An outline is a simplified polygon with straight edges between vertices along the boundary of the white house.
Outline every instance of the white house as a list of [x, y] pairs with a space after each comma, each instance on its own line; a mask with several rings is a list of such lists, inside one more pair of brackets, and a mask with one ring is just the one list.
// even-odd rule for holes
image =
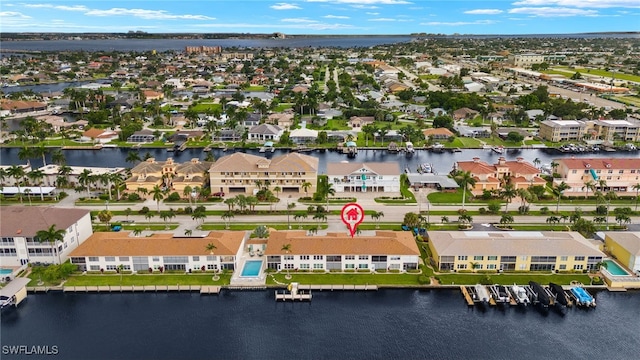
[[314, 143], [317, 139], [319, 131], [305, 128], [301, 129], [295, 129], [291, 131], [289, 136], [290, 140], [297, 144]]
[[331, 184], [337, 193], [346, 192], [365, 192], [369, 191], [378, 192], [400, 192], [400, 168], [398, 163], [391, 162], [379, 163], [344, 163], [327, 163], [327, 173], [329, 184]]
[[[146, 273], [150, 272], [178, 271], [193, 272], [191, 271], [232, 270], [237, 268], [237, 263], [245, 236], [245, 232], [215, 231], [203, 236], [180, 237], [167, 233], [158, 233], [148, 237], [135, 237], [127, 232], [107, 232], [95, 234], [70, 254], [71, 262], [78, 265], [79, 269], [85, 271], [116, 271], [121, 264], [124, 271], [142, 272]], [[213, 244], [215, 249], [207, 250], [208, 244]]]
[[276, 125], [266, 124], [263, 124], [252, 127], [249, 131], [248, 134], [248, 141], [279, 141], [281, 135], [283, 134], [284, 130]]
[[[358, 235], [350, 238], [346, 230], [342, 233], [328, 233], [324, 236], [307, 236], [305, 231], [271, 231], [264, 254], [267, 259], [267, 268], [278, 270], [327, 271], [335, 270], [340, 271], [356, 271], [395, 270], [402, 271], [418, 269], [420, 253], [411, 232], [391, 231], [376, 231], [374, 235]], [[291, 251], [286, 252], [281, 249], [288, 244]]]
[[[70, 253], [88, 238], [93, 233], [90, 214], [88, 210], [69, 208], [4, 206], [0, 208], [0, 233], [1, 237], [0, 250], [0, 263], [1, 267], [18, 268], [30, 262], [57, 263], [64, 262]], [[58, 241], [54, 244], [38, 242], [36, 235], [37, 231], [49, 229], [53, 224], [57, 230], [61, 229], [65, 231], [63, 242]]]

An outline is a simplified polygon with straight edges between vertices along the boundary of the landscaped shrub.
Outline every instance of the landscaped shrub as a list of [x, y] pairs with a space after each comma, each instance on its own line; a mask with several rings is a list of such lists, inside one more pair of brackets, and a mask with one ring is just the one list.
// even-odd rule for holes
[[145, 214], [149, 213], [150, 210], [149, 207], [145, 206], [141, 208], [138, 212], [140, 214]]
[[525, 214], [529, 213], [529, 206], [523, 205], [522, 205], [518, 207], [518, 210], [519, 214]]
[[421, 275], [420, 277], [419, 275], [418, 282], [423, 285], [430, 284], [430, 279], [429, 277], [425, 275]]
[[482, 207], [481, 207], [478, 209], [480, 214], [486, 214], [487, 212], [486, 208]]
[[174, 193], [169, 194], [165, 200], [165, 201], [170, 202], [175, 202], [180, 200], [181, 199], [180, 195], [176, 192], [172, 192]]
[[109, 198], [108, 194], [101, 194], [103, 195], [99, 195], [99, 199], [102, 200], [106, 201], [110, 199]]
[[499, 201], [492, 201], [488, 203], [488, 211], [493, 214], [496, 214], [501, 211], [500, 210], [502, 205]]
[[141, 200], [141, 198], [139, 194], [135, 193], [131, 193], [127, 195], [127, 200], [133, 202], [133, 201], [137, 201]]

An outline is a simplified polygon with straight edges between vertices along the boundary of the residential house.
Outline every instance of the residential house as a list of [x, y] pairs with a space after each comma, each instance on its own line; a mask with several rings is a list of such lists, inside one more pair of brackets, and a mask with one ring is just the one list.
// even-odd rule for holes
[[[0, 240], [2, 247], [0, 247], [1, 264], [3, 268], [19, 268], [29, 263], [40, 262], [58, 264], [65, 261], [70, 253], [88, 238], [93, 233], [90, 214], [89, 210], [70, 208], [18, 206], [0, 206]], [[54, 245], [47, 242], [39, 242], [36, 235], [39, 230], [47, 230], [54, 225], [56, 230], [64, 230], [64, 236], [62, 241], [56, 241]]]
[[478, 111], [468, 108], [465, 107], [458, 109], [453, 112], [453, 119], [456, 120], [472, 119], [476, 117], [479, 113]]
[[519, 156], [515, 161], [508, 161], [501, 156], [496, 164], [489, 164], [476, 157], [471, 161], [460, 161], [456, 162], [456, 169], [465, 172], [470, 172], [476, 181], [476, 183], [471, 190], [473, 194], [480, 194], [485, 190], [498, 190], [503, 188], [506, 183], [512, 184], [515, 189], [526, 188], [536, 185], [545, 185], [546, 181], [540, 177], [540, 170]]
[[367, 117], [353, 116], [349, 119], [348, 124], [349, 126], [355, 129], [356, 128], [360, 128], [366, 125], [374, 123], [375, 119], [374, 117]]
[[455, 231], [430, 231], [428, 243], [437, 271], [533, 271], [582, 271], [597, 270], [605, 255], [594, 245], [577, 232], [535, 231], [516, 231], [510, 232], [498, 231], [494, 232], [488, 231], [467, 232]]
[[258, 113], [253, 112], [255, 113], [249, 113], [246, 118], [242, 121], [242, 124], [245, 128], [250, 129], [254, 127], [259, 125], [261, 120], [261, 115]]
[[100, 143], [102, 144], [110, 142], [113, 140], [117, 140], [119, 136], [118, 132], [106, 129], [92, 128], [83, 132], [80, 141], [85, 142]]
[[[43, 172], [44, 176], [42, 180], [43, 185], [50, 186], [57, 186], [59, 177], [64, 177], [69, 186], [75, 187], [75, 186], [79, 185], [79, 177], [85, 170], [89, 170], [92, 176], [101, 176], [105, 174], [119, 174], [124, 177], [126, 173], [126, 169], [122, 167], [95, 167], [73, 166], [68, 166], [69, 170], [68, 174], [62, 175], [60, 174], [61, 166], [54, 164], [49, 164], [38, 169]], [[107, 184], [97, 183], [98, 186]]]
[[28, 113], [32, 112], [45, 111], [47, 110], [47, 104], [45, 103], [33, 101], [18, 100], [0, 99], [0, 107], [3, 112], [8, 114], [2, 116], [6, 116], [16, 114]]
[[618, 232], [604, 232], [605, 238], [604, 240], [607, 253], [609, 253], [619, 262], [625, 267], [635, 274], [640, 275], [640, 232], [634, 231], [635, 232], [620, 231]]
[[155, 100], [162, 100], [164, 97], [164, 93], [162, 92], [151, 90], [143, 90], [143, 95], [146, 103], [149, 103]]
[[50, 125], [54, 132], [57, 133], [63, 130], [74, 128], [83, 129], [87, 124], [88, 126], [88, 121], [84, 120], [78, 120], [74, 122], [66, 122], [64, 118], [59, 116], [53, 115], [46, 115], [44, 116], [40, 116], [35, 119], [42, 121]]
[[202, 162], [196, 158], [184, 163], [176, 163], [171, 157], [164, 161], [157, 161], [153, 158], [149, 158], [131, 169], [131, 177], [125, 181], [127, 191], [134, 192], [141, 188], [151, 191], [156, 186], [165, 187], [181, 194], [186, 186], [203, 188], [207, 182], [206, 172], [211, 166], [211, 162]]
[[275, 113], [268, 115], [267, 120], [266, 118], [266, 123], [276, 125], [283, 129], [289, 129], [293, 125], [294, 121], [294, 114], [290, 112], [285, 112], [283, 113]]
[[212, 140], [215, 141], [220, 141], [225, 142], [229, 141], [234, 142], [240, 141], [242, 138], [242, 134], [241, 132], [236, 130], [237, 129], [223, 129], [218, 131], [217, 131], [212, 134]]
[[[190, 272], [195, 271], [234, 270], [238, 268], [238, 260], [241, 254], [246, 232], [218, 231], [212, 231], [204, 236], [182, 237], [167, 233], [156, 233], [147, 237], [134, 237], [128, 232], [106, 232], [96, 233], [70, 254], [71, 262], [79, 267], [81, 271], [108, 272], [115, 273], [121, 264], [124, 271], [129, 271], [143, 273], [171, 271], [179, 271]], [[211, 251], [207, 250], [208, 244], [214, 244], [215, 250]]]
[[491, 127], [476, 127], [460, 125], [456, 125], [455, 128], [462, 137], [481, 138], [489, 138], [491, 135]]
[[553, 142], [558, 142], [576, 140], [582, 140], [586, 132], [587, 127], [585, 122], [574, 120], [545, 120], [540, 123], [539, 135], [542, 139]]
[[424, 133], [424, 138], [427, 140], [431, 139], [438, 140], [444, 140], [448, 139], [453, 136], [455, 136], [455, 134], [451, 132], [452, 131], [446, 128], [434, 128], [432, 129], [426, 129], [422, 130], [423, 135]]
[[317, 139], [319, 131], [305, 128], [300, 129], [295, 129], [290, 132], [289, 138], [292, 142], [296, 144], [300, 144], [315, 143]]
[[127, 142], [134, 142], [139, 143], [152, 142], [156, 140], [156, 138], [153, 131], [152, 131], [148, 129], [142, 129], [144, 130], [137, 131], [127, 138]]
[[[592, 195], [594, 189], [605, 193], [611, 191], [615, 191], [618, 195], [629, 196], [636, 196], [636, 191], [632, 187], [640, 182], [640, 158], [559, 158], [552, 161], [558, 164], [554, 172], [558, 173], [559, 177], [554, 179], [554, 183], [558, 184], [562, 181], [570, 187], [564, 193], [565, 196], [584, 196], [587, 190], [585, 184], [591, 182], [594, 188], [589, 191]], [[605, 183], [600, 184], [601, 180]]]
[[[313, 193], [317, 190], [318, 158], [296, 153], [290, 153], [269, 159], [262, 157], [244, 153], [236, 153], [219, 158], [209, 169], [210, 185], [213, 192], [252, 194], [259, 190], [259, 185], [267, 183], [272, 187], [278, 186], [283, 193]], [[312, 184], [305, 188], [304, 183]]]
[[398, 162], [387, 162], [383, 163], [327, 163], [327, 174], [328, 180], [337, 193], [346, 192], [400, 192], [400, 177], [401, 171]]
[[[374, 235], [359, 235], [351, 238], [346, 232], [340, 233], [329, 233], [323, 236], [308, 236], [305, 231], [271, 231], [264, 254], [266, 256], [267, 268], [282, 271], [288, 270], [317, 271], [356, 271], [395, 270], [404, 271], [417, 269], [420, 262], [420, 253], [411, 232], [391, 231], [376, 231]], [[290, 252], [285, 252], [281, 250], [286, 245], [290, 245]]]
[[266, 141], [273, 141], [277, 142], [280, 138], [284, 131], [283, 129], [276, 125], [266, 124], [262, 124], [252, 127], [248, 132], [248, 140], [251, 141], [261, 142]]

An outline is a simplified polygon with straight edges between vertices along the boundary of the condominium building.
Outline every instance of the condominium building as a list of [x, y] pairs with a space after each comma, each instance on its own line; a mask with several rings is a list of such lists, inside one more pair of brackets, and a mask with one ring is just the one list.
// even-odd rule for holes
[[508, 271], [584, 271], [596, 269], [598, 263], [602, 261], [604, 254], [594, 245], [577, 232], [523, 231], [506, 232], [502, 231], [493, 232], [429, 231], [429, 244], [436, 267], [439, 271], [480, 271], [485, 270]]
[[[232, 270], [237, 268], [237, 260], [242, 250], [245, 232], [220, 231], [212, 231], [204, 236], [182, 237], [167, 233], [156, 233], [149, 237], [134, 237], [130, 232], [106, 232], [96, 233], [70, 254], [71, 262], [78, 265], [80, 271], [116, 271], [121, 264], [124, 271], [143, 272], [181, 271]], [[213, 244], [215, 248], [208, 251], [208, 244]]]
[[327, 163], [327, 172], [328, 180], [337, 193], [346, 192], [400, 192], [400, 168], [398, 163], [388, 162], [390, 163]]
[[291, 153], [270, 159], [245, 153], [235, 153], [218, 159], [209, 170], [211, 192], [240, 193], [256, 193], [262, 184], [272, 187], [279, 187], [283, 193], [312, 193], [317, 190], [318, 158], [296, 153]]
[[151, 191], [156, 186], [165, 187], [181, 194], [186, 186], [202, 188], [208, 179], [205, 172], [211, 167], [212, 162], [202, 161], [196, 158], [184, 163], [175, 163], [171, 157], [164, 161], [157, 161], [153, 158], [150, 158], [131, 169], [131, 177], [125, 181], [126, 189], [130, 191], [136, 191], [141, 188]]
[[640, 232], [630, 232], [623, 231], [619, 232], [605, 232], [605, 241], [606, 251], [614, 257], [622, 264], [636, 274], [640, 275]]
[[[373, 235], [359, 235], [352, 238], [346, 232], [338, 233], [329, 233], [324, 236], [308, 236], [305, 231], [271, 231], [264, 254], [267, 259], [267, 268], [279, 270], [322, 270], [327, 271], [336, 270], [340, 271], [359, 270], [398, 270], [403, 271], [417, 269], [420, 258], [419, 250], [411, 232], [389, 231], [378, 231]], [[289, 252], [282, 251], [288, 244]]]
[[640, 183], [640, 158], [560, 158], [552, 161], [558, 164], [555, 171], [560, 177], [553, 179], [556, 184], [562, 182], [566, 183], [569, 187], [564, 193], [565, 196], [578, 195], [584, 195], [587, 191], [587, 184], [591, 183], [594, 187], [588, 191], [592, 194], [594, 189], [603, 192], [613, 191], [620, 195], [635, 196], [636, 192], [633, 186]]
[[543, 139], [548, 141], [557, 142], [576, 140], [582, 140], [587, 130], [587, 126], [585, 122], [576, 120], [544, 120], [540, 124], [539, 136]]
[[597, 120], [593, 122], [593, 128], [599, 139], [606, 140], [612, 142], [615, 140], [631, 141], [632, 142], [640, 141], [640, 122], [636, 120], [632, 120]]
[[471, 161], [460, 161], [455, 164], [456, 169], [465, 172], [470, 172], [476, 182], [472, 189], [473, 193], [479, 194], [486, 190], [498, 190], [504, 187], [504, 184], [509, 183], [513, 185], [515, 189], [526, 188], [536, 185], [545, 185], [545, 180], [540, 177], [540, 170], [519, 156], [515, 161], [508, 161], [503, 157], [499, 157], [498, 162], [494, 164], [489, 164], [476, 157]]
[[[88, 210], [68, 208], [12, 206], [1, 206], [0, 211], [0, 267], [17, 268], [33, 262], [53, 263], [57, 264], [65, 261], [70, 252], [76, 248], [88, 238], [93, 233], [90, 214]], [[49, 229], [54, 224], [56, 230], [65, 230], [63, 241], [57, 241], [53, 244], [46, 242], [40, 242], [36, 235], [38, 231]]]

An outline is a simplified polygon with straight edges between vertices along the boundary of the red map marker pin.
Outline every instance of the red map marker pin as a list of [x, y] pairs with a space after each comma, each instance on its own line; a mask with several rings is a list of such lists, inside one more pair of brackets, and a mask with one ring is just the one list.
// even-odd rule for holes
[[364, 211], [362, 207], [358, 204], [354, 203], [350, 203], [343, 206], [341, 213], [341, 218], [343, 222], [348, 228], [352, 237], [355, 235], [357, 227], [364, 219]]

